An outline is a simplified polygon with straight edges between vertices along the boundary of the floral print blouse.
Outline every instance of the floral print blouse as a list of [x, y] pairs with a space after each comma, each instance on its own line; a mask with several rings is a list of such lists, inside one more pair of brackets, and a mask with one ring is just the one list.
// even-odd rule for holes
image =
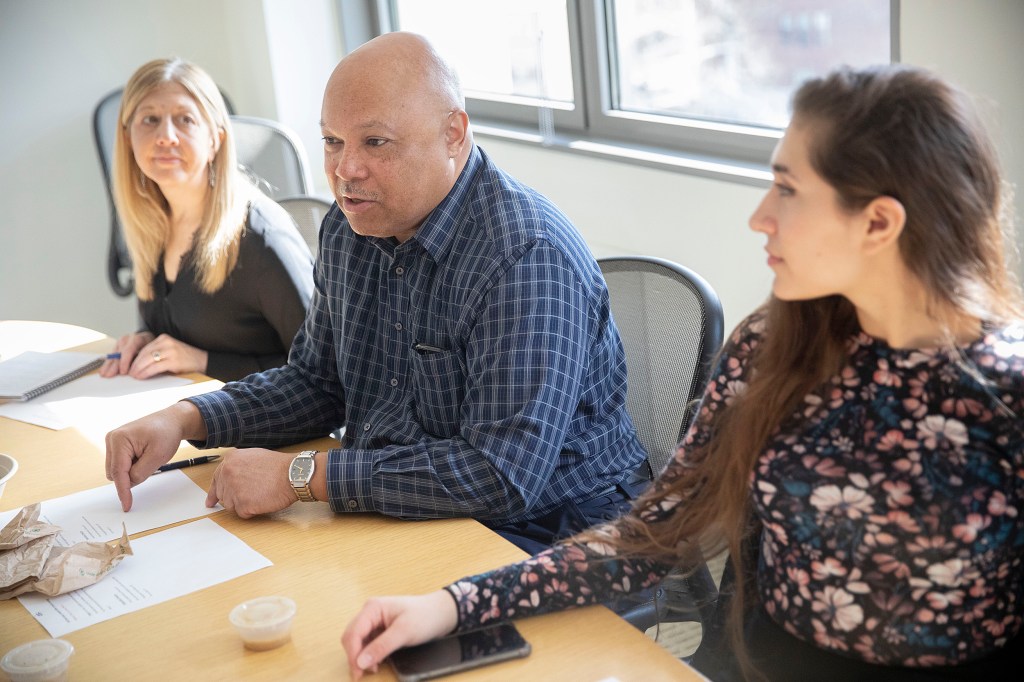
[[[849, 362], [820, 392], [806, 396], [786, 428], [775, 433], [758, 459], [751, 477], [752, 505], [763, 526], [756, 586], [766, 612], [791, 634], [829, 651], [879, 664], [921, 667], [956, 664], [985, 656], [1013, 637], [1021, 627], [1024, 603], [1024, 325], [992, 330], [959, 351], [969, 367], [948, 350], [898, 350], [861, 332], [849, 340]], [[566, 543], [520, 563], [459, 581], [447, 588], [458, 604], [460, 631], [496, 620], [536, 614], [602, 601], [655, 584], [673, 566], [648, 558], [609, 559], [606, 546]], [[749, 355], [762, 339], [764, 319], [755, 313], [735, 331], [704, 394], [699, 416], [656, 486], [683, 474], [688, 444], [705, 442], [713, 414], [746, 387]], [[673, 513], [686, 513], [681, 505], [643, 513], [647, 521], [670, 521]]]

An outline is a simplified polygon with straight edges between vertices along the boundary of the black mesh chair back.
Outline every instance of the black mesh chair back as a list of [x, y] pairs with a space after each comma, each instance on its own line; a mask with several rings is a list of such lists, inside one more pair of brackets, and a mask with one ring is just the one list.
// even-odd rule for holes
[[286, 209], [295, 221], [300, 233], [304, 238], [313, 254], [317, 254], [319, 231], [323, 220], [329, 210], [333, 206], [333, 202], [314, 196], [303, 195], [283, 198], [277, 200], [280, 205]]
[[[109, 209], [111, 218], [107, 265], [108, 279], [114, 292], [119, 296], [128, 296], [134, 291], [131, 260], [124, 240], [123, 233], [112, 197], [111, 180], [114, 146], [119, 124], [118, 120], [123, 88], [117, 88], [103, 97], [95, 107], [93, 115], [93, 132], [107, 193]], [[235, 112], [229, 98], [222, 92], [226, 107], [229, 113]]]
[[[608, 286], [613, 317], [623, 342], [628, 372], [627, 407], [645, 449], [653, 476], [661, 473], [691, 421], [708, 378], [711, 363], [722, 342], [724, 321], [722, 308], [718, 296], [707, 282], [693, 271], [667, 260], [643, 256], [601, 258], [597, 260]], [[703, 622], [713, 617], [719, 592], [707, 565], [703, 563], [690, 573], [671, 572], [656, 589], [638, 593], [609, 605], [612, 609], [638, 629], [645, 631], [661, 623], [698, 621]]]
[[114, 292], [119, 296], [126, 296], [132, 293], [133, 289], [131, 262], [112, 197], [111, 178], [114, 143], [118, 128], [118, 117], [122, 93], [122, 89], [118, 88], [102, 98], [95, 108], [93, 116], [93, 132], [107, 193], [109, 210], [111, 218], [107, 264], [108, 279]]
[[707, 282], [693, 271], [667, 260], [642, 256], [602, 258], [598, 262], [609, 288], [613, 316], [623, 341], [628, 371], [627, 407], [646, 452], [654, 476], [663, 469], [689, 425], [695, 408], [692, 402], [701, 396], [714, 355], [722, 343], [724, 319], [719, 297]]
[[268, 119], [246, 116], [232, 115], [231, 119], [239, 165], [253, 176], [263, 192], [273, 199], [302, 195], [310, 195], [313, 191], [313, 181], [307, 156], [303, 144], [296, 134], [284, 125]]

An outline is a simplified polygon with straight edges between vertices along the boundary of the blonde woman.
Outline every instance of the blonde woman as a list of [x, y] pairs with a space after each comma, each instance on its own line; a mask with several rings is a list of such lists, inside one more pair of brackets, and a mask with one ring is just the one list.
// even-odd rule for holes
[[[702, 658], [703, 672], [716, 682], [747, 676], [789, 681], [1017, 679], [1024, 654], [1021, 628], [1024, 609], [1024, 326], [1020, 291], [1006, 270], [1000, 173], [993, 147], [963, 94], [925, 71], [895, 66], [859, 71], [844, 70], [804, 84], [795, 95], [792, 121], [772, 156], [773, 184], [749, 221], [764, 238], [768, 264], [775, 276], [770, 300], [735, 330], [707, 387], [698, 416], [666, 470], [628, 514], [520, 563], [462, 580], [426, 596], [372, 598], [342, 635], [353, 679], [374, 670], [394, 649], [496, 621], [595, 603], [655, 584], [673, 567], [692, 565], [703, 551], [726, 548], [750, 591], [733, 596], [734, 644]], [[756, 548], [756, 561], [743, 562], [747, 545]]]
[[159, 374], [198, 372], [226, 381], [285, 364], [292, 340], [303, 321], [312, 295], [312, 255], [286, 211], [260, 192], [238, 168], [228, 112], [216, 84], [202, 69], [177, 57], [147, 62], [134, 73], [124, 89], [114, 150], [113, 193], [132, 260], [142, 328], [119, 339], [115, 348], [121, 358], [108, 360], [99, 371], [104, 377], [126, 374], [142, 379]]

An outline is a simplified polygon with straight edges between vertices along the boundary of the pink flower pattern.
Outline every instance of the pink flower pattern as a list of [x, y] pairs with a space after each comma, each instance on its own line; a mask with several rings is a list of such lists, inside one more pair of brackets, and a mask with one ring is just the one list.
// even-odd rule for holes
[[[917, 667], [955, 664], [985, 656], [1019, 633], [1024, 615], [1024, 366], [1024, 325], [987, 330], [981, 338], [953, 353], [938, 349], [898, 350], [860, 332], [849, 340], [847, 365], [820, 389], [800, 402], [788, 424], [767, 442], [749, 479], [753, 508], [763, 527], [757, 578], [758, 594], [767, 613], [792, 634], [821, 648], [872, 663]], [[488, 620], [534, 614], [607, 601], [623, 593], [655, 585], [673, 564], [657, 557], [618, 557], [605, 546], [565, 543], [531, 559], [449, 585], [459, 607], [460, 629], [473, 628]], [[764, 317], [755, 313], [734, 332], [709, 383], [696, 420], [656, 486], [693, 474], [695, 462], [686, 459], [690, 448], [707, 443], [716, 414], [745, 390], [750, 355], [764, 335]], [[676, 496], [658, 506], [634, 511], [648, 523], [671, 523], [676, 513], [685, 513], [685, 501]]]

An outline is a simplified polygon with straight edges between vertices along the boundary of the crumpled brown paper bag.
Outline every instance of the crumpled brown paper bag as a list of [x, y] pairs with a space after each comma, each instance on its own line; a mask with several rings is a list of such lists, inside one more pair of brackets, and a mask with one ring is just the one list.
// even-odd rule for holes
[[54, 547], [60, 527], [38, 521], [40, 505], [36, 503], [23, 508], [0, 532], [0, 600], [5, 600], [32, 590], [51, 597], [96, 583], [125, 557], [132, 554], [125, 526], [121, 538], [105, 542], [80, 542], [70, 547]]

